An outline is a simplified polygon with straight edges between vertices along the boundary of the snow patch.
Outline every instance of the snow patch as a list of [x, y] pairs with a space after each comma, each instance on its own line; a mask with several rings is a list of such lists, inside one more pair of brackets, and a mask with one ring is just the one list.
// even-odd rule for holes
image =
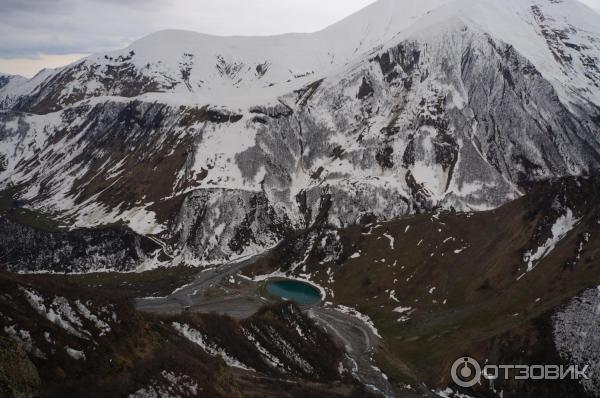
[[[565, 214], [559, 217], [555, 222], [551, 229], [551, 237], [541, 246], [534, 251], [529, 251], [524, 254], [524, 260], [527, 264], [527, 269], [526, 273], [533, 271], [539, 262], [555, 249], [556, 246], [576, 225], [581, 219], [576, 218], [571, 209], [567, 208]], [[518, 278], [523, 278], [524, 274]]]
[[192, 328], [186, 324], [181, 324], [173, 321], [172, 327], [180, 333], [185, 338], [199, 346], [210, 355], [214, 357], [221, 357], [228, 366], [238, 368], [249, 371], [253, 371], [255, 370], [243, 364], [238, 360], [227, 353], [227, 351], [213, 343], [207, 341], [200, 331]]

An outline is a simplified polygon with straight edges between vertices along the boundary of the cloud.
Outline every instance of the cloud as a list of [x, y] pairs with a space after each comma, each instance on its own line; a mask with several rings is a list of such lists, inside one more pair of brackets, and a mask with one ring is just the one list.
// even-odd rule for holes
[[11, 13], [31, 11], [32, 12], [44, 12], [64, 9], [67, 5], [66, 0], [3, 0], [1, 10], [4, 15]]
[[[127, 45], [134, 39], [150, 33], [156, 29], [151, 19], [158, 19], [160, 0], [0, 0], [0, 24], [2, 31], [0, 38], [0, 58], [27, 58], [38, 57], [43, 54], [54, 55], [62, 55], [72, 53], [84, 53], [114, 50]], [[162, 0], [162, 4], [168, 3]]]
[[87, 5], [94, 3], [101, 5], [114, 4], [123, 7], [135, 7], [152, 8], [161, 3], [160, 0], [74, 0], [2, 0], [2, 13], [28, 12], [40, 13], [38, 12], [63, 13], [66, 11], [72, 11], [77, 7], [86, 8]]

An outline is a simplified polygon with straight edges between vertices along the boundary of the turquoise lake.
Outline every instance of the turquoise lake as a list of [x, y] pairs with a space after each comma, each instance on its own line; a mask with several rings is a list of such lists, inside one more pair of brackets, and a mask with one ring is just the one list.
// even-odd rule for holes
[[321, 298], [319, 290], [312, 286], [306, 283], [292, 280], [281, 280], [277, 281], [267, 282], [266, 289], [269, 294], [289, 300], [301, 305], [310, 305], [315, 304], [320, 301]]

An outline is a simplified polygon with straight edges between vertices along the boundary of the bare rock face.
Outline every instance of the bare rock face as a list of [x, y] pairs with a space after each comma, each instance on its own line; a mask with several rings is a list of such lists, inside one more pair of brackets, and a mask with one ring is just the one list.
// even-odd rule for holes
[[[288, 232], [313, 226], [319, 216], [335, 227], [349, 226], [366, 218], [385, 220], [439, 208], [466, 211], [492, 209], [521, 196], [533, 181], [596, 172], [600, 163], [600, 96], [599, 85], [600, 33], [586, 10], [575, 2], [431, 0], [405, 10], [402, 1], [381, 0], [356, 16], [315, 35], [237, 40], [173, 31], [154, 34], [121, 51], [89, 57], [69, 67], [0, 90], [0, 188], [16, 187], [26, 207], [54, 214], [75, 227], [92, 227], [123, 222], [140, 235], [152, 235], [166, 241], [170, 251], [186, 263], [208, 264], [258, 252], [280, 241]], [[297, 48], [293, 54], [283, 53], [281, 48]]]
[[273, 246], [293, 230], [285, 212], [279, 211], [270, 203], [264, 193], [243, 191], [213, 189], [215, 190], [198, 190], [188, 195], [184, 201], [177, 219], [176, 233], [178, 246], [186, 262], [190, 263], [199, 262], [223, 261], [235, 256], [249, 253], [258, 254], [266, 248]]
[[0, 256], [4, 265], [10, 270], [17, 271], [48, 271], [64, 273], [73, 272], [89, 272], [110, 270], [121, 271], [129, 271], [137, 268], [146, 261], [150, 261], [160, 248], [154, 242], [127, 229], [123, 228], [82, 229], [71, 231], [60, 230], [50, 231], [32, 227], [9, 219], [5, 217], [0, 217]]

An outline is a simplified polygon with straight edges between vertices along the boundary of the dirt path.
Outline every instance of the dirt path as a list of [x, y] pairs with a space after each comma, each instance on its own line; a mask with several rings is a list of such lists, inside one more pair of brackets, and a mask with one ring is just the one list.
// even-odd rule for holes
[[[225, 278], [236, 274], [243, 268], [252, 264], [260, 258], [267, 255], [268, 252], [260, 255], [247, 257], [231, 263], [221, 265], [216, 268], [208, 268], [202, 271], [198, 274], [193, 282], [176, 290], [168, 296], [164, 297], [158, 297], [140, 298], [136, 300], [135, 305], [138, 310], [147, 312], [172, 314], [181, 312], [187, 310], [194, 310], [198, 304], [194, 298], [202, 298], [208, 289], [217, 285]], [[204, 301], [202, 305], [207, 304]]]

